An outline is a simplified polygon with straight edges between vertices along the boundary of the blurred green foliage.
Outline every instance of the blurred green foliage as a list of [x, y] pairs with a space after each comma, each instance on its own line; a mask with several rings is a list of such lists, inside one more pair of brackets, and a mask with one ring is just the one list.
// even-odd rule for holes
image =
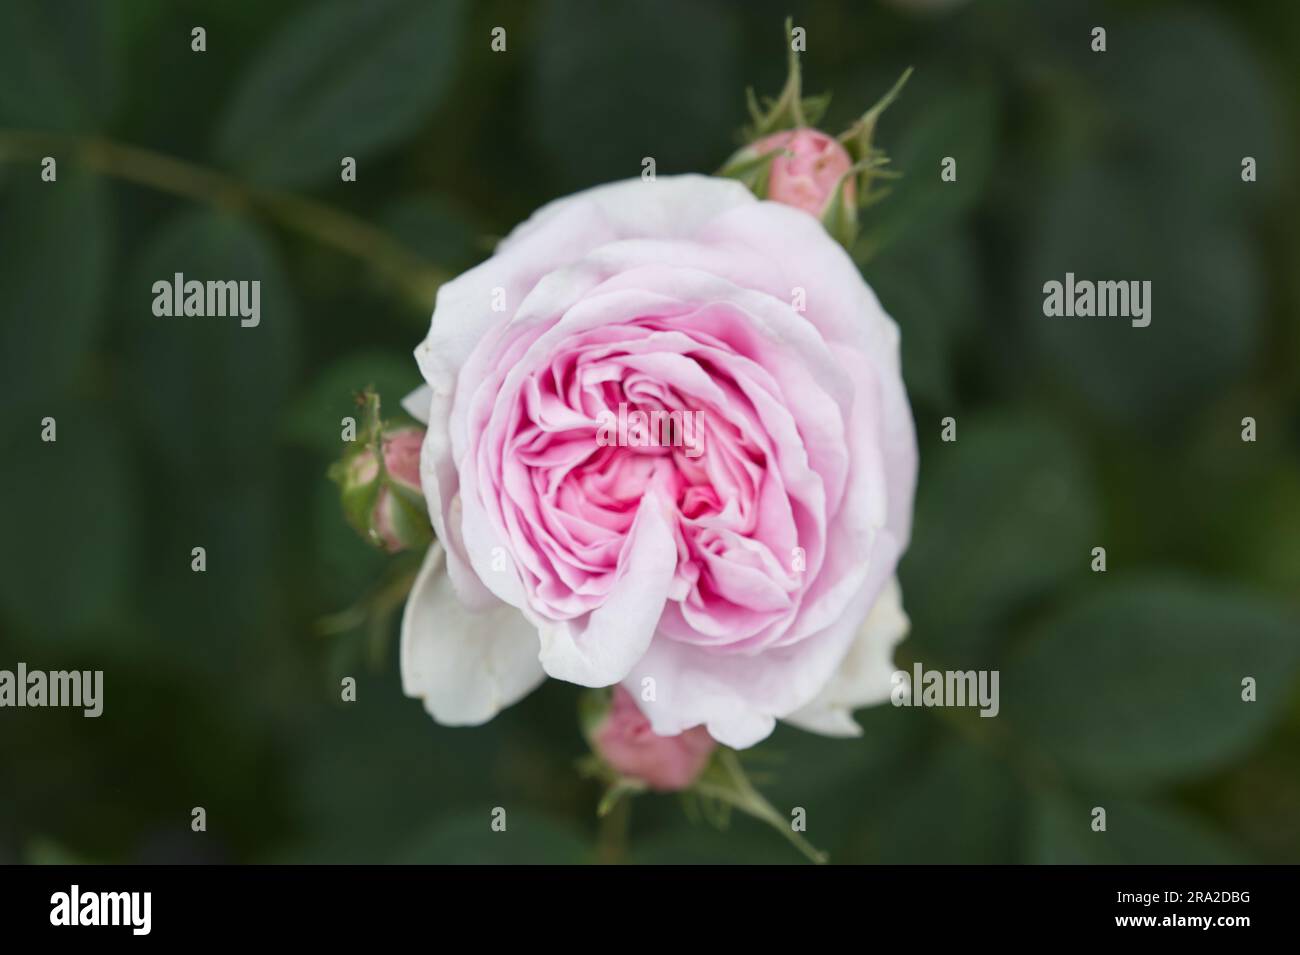
[[[807, 29], [806, 88], [835, 92], [826, 128], [841, 129], [909, 64], [917, 73], [877, 136], [906, 176], [866, 217], [856, 257], [903, 331], [903, 359], [923, 450], [914, 542], [900, 570], [914, 627], [898, 662], [1002, 671], [1002, 716], [884, 706], [862, 712], [863, 738], [828, 741], [784, 727], [747, 762], [775, 806], [807, 808], [810, 839], [839, 862], [1300, 861], [1300, 500], [1300, 198], [1293, 170], [1300, 110], [1300, 5], [1255, 0], [1215, 3], [976, 0], [933, 15], [911, 2], [790, 3], [394, 0], [370, 3], [13, 0], [0, 4], [0, 527], [0, 667], [104, 668], [107, 705], [97, 721], [66, 710], [0, 712], [0, 860], [583, 861], [595, 858], [595, 785], [578, 778], [577, 688], [550, 683], [482, 729], [442, 729], [400, 693], [392, 644], [376, 657], [363, 630], [322, 636], [316, 622], [379, 586], [389, 565], [346, 528], [325, 475], [353, 389], [373, 382], [391, 407], [419, 377], [410, 356], [432, 307], [372, 268], [229, 196], [211, 205], [99, 174], [77, 145], [99, 135], [221, 171], [244, 190], [292, 190], [384, 229], [432, 268], [459, 272], [546, 199], [639, 171], [642, 156], [656, 156], [659, 174], [717, 168], [744, 119], [744, 85], [775, 91], [784, 73], [780, 24], [788, 12]], [[743, 818], [722, 834], [688, 822], [673, 798], [639, 797], [632, 812], [631, 861], [800, 861], [784, 840]], [[174, 271], [262, 279], [264, 320], [257, 330], [152, 317], [150, 283]], [[1042, 320], [1041, 284], [1065, 273], [1153, 280], [1153, 325]], [[39, 183], [39, 152], [14, 148], [13, 129], [57, 132], [58, 185]], [[939, 183], [939, 159], [957, 157], [958, 183]], [[58, 418], [58, 444], [38, 442], [43, 416]], [[357, 182], [337, 180], [341, 155], [358, 158]], [[341, 676], [358, 677], [358, 702], [339, 702]], [[492, 806], [509, 808], [508, 833], [488, 830]], [[1258, 703], [1238, 702], [1242, 676], [1258, 679]], [[209, 832], [190, 833], [190, 807], [207, 808]], [[1109, 810], [1104, 838], [1087, 828], [1095, 805]], [[189, 572], [195, 544], [208, 548], [208, 573]], [[1259, 182], [1240, 181], [1243, 155], [1258, 158]], [[957, 444], [939, 442], [942, 417], [957, 418]], [[507, 53], [489, 50], [491, 27], [507, 27]], [[1107, 53], [1089, 51], [1094, 25], [1108, 28]], [[207, 53], [190, 52], [191, 27], [206, 27]], [[1109, 551], [1106, 575], [1088, 569], [1096, 545]], [[1240, 442], [1244, 415], [1258, 420], [1258, 442]]]

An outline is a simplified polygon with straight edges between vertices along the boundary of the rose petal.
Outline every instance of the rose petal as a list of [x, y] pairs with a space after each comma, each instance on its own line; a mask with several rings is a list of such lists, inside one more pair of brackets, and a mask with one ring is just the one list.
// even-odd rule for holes
[[784, 718], [811, 703], [831, 678], [853, 642], [864, 619], [892, 574], [901, 548], [888, 531], [881, 531], [863, 560], [867, 578], [842, 613], [830, 626], [794, 645], [770, 648], [754, 655], [720, 655], [703, 648], [672, 640], [655, 640], [628, 676], [628, 685], [639, 687], [649, 678], [655, 686], [654, 700], [645, 700], [641, 707], [658, 735], [674, 735], [703, 722], [717, 741], [736, 748], [750, 747], [770, 734], [777, 718]]
[[582, 630], [569, 620], [541, 626], [541, 662], [548, 675], [589, 687], [607, 686], [621, 681], [644, 654], [651, 642], [663, 610], [676, 565], [676, 545], [658, 495], [649, 492], [641, 505], [627, 542], [619, 577], [603, 605], [588, 616]]
[[422, 424], [428, 424], [430, 407], [432, 400], [432, 390], [427, 384], [419, 386], [407, 395], [401, 402], [403, 409], [413, 418]]
[[436, 543], [430, 547], [407, 602], [401, 625], [400, 666], [404, 694], [423, 699], [427, 712], [439, 723], [451, 726], [480, 725], [533, 690], [546, 676], [538, 660], [538, 632], [516, 609], [504, 604], [483, 612], [471, 612], [457, 598], [445, 573], [442, 547]]
[[886, 586], [831, 680], [812, 702], [785, 717], [784, 721], [811, 732], [832, 736], [861, 736], [861, 729], [851, 715], [854, 709], [882, 702], [890, 697], [892, 686], [891, 681], [895, 668], [893, 661], [894, 650], [909, 630], [910, 622], [902, 606], [900, 585], [895, 577]]

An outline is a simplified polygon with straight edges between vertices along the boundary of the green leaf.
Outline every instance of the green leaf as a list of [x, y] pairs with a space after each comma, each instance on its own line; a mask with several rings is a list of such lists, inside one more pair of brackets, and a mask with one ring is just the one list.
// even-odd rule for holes
[[[1288, 163], [1282, 147], [1283, 108], [1264, 68], [1265, 62], [1236, 33], [1235, 25], [1209, 10], [1166, 11], [1143, 17], [1125, 29], [1122, 42], [1112, 44], [1106, 54], [1087, 60], [1104, 105], [1107, 129], [1129, 162], [1142, 168], [1154, 184], [1175, 182], [1179, 196], [1195, 196], [1198, 208], [1211, 204], [1219, 213], [1232, 214], [1273, 197], [1287, 178], [1278, 174]], [[1241, 182], [1241, 159], [1248, 154], [1258, 161], [1258, 182]]]
[[[573, 773], [573, 761], [582, 748], [573, 723], [573, 687], [553, 681], [481, 727], [441, 727], [430, 718], [419, 701], [403, 695], [394, 654], [380, 672], [357, 670], [357, 702], [340, 703], [338, 681], [323, 681], [315, 701], [301, 702], [292, 719], [301, 730], [286, 738], [290, 804], [296, 807], [295, 831], [286, 838], [295, 844], [274, 856], [278, 861], [333, 862], [451, 861], [478, 854], [481, 860], [537, 861], [539, 829], [554, 834], [554, 826], [534, 815], [561, 816], [591, 826], [593, 786]], [[507, 808], [507, 832], [491, 831], [492, 807]], [[447, 845], [458, 827], [466, 830], [462, 843]]]
[[762, 745], [741, 754], [748, 773], [772, 804], [787, 814], [796, 805], [807, 811], [807, 837], [819, 848], [827, 852], [833, 865], [863, 861], [864, 845], [855, 838], [869, 811], [863, 807], [875, 807], [890, 799], [899, 779], [914, 776], [922, 752], [935, 728], [931, 720], [920, 718], [920, 711], [898, 709], [886, 702], [856, 711], [854, 718], [863, 730], [861, 737], [845, 738], [826, 737], [779, 723], [773, 736]]
[[24, 854], [26, 863], [30, 865], [78, 865], [82, 866], [95, 864], [95, 861], [69, 849], [64, 845], [48, 838], [37, 836], [29, 840]]
[[342, 157], [369, 158], [403, 141], [427, 120], [451, 85], [461, 44], [461, 0], [376, 0], [360, 4], [345, 0], [333, 0], [327, 4], [312, 6], [292, 21], [262, 50], [219, 126], [215, 149], [220, 159], [263, 185], [282, 187], [308, 187], [340, 175]]
[[896, 779], [880, 805], [872, 806], [860, 838], [871, 861], [895, 864], [999, 863], [1012, 861], [1024, 796], [1004, 766], [992, 759], [988, 751], [971, 742], [945, 742], [921, 769]]
[[[904, 646], [927, 666], [959, 668], [996, 664], [996, 647], [1002, 636], [998, 623], [1024, 603], [1088, 573], [1090, 548], [1096, 544], [1096, 502], [1090, 471], [1070, 434], [1047, 418], [1019, 415], [988, 418], [958, 416], [955, 442], [933, 442], [923, 455], [912, 544], [900, 567], [906, 606], [913, 620], [913, 636]], [[939, 431], [939, 421], [921, 422], [922, 431]]]
[[[638, 865], [796, 865], [800, 860], [783, 841], [775, 837], [768, 826], [741, 814], [734, 814], [726, 830], [720, 830], [703, 821], [688, 823], [684, 818], [650, 832], [639, 832], [634, 828], [630, 841], [629, 862]], [[649, 797], [641, 797], [635, 804], [634, 813], [641, 811]], [[674, 811], [681, 815], [681, 808], [673, 806]]]
[[378, 579], [388, 561], [387, 555], [363, 539], [346, 519], [337, 486], [326, 480], [323, 472], [311, 494], [314, 514], [314, 562], [317, 568], [316, 578], [323, 605], [335, 612], [362, 595], [363, 591]]
[[535, 812], [517, 809], [506, 811], [504, 832], [491, 829], [492, 816], [486, 808], [482, 811], [460, 812], [450, 815], [415, 837], [399, 851], [394, 861], [404, 864], [543, 864], [554, 865], [577, 864], [589, 861], [590, 845], [584, 836]]
[[[713, 169], [735, 148], [729, 134], [743, 120], [738, 58], [740, 39], [734, 20], [718, 7], [681, 0], [667, 0], [654, 4], [611, 4], [595, 0], [560, 0], [547, 4], [529, 51], [534, 58], [528, 115], [533, 118], [532, 134], [563, 188], [586, 188], [596, 183], [641, 175], [643, 157], [655, 158], [657, 175]], [[768, 35], [776, 45], [777, 20]]]
[[923, 244], [892, 247], [888, 252], [872, 259], [863, 272], [888, 313], [900, 324], [903, 374], [912, 403], [923, 401], [938, 409], [954, 407], [954, 366], [960, 337], [972, 324], [980, 290], [973, 244], [964, 231], [954, 230], [934, 234]]
[[[1161, 577], [1113, 583], [1069, 606], [1032, 634], [1022, 655], [1005, 666], [1002, 683], [1002, 713], [1020, 735], [1061, 766], [1088, 779], [1134, 785], [1155, 784], [1201, 775], [1228, 763], [1254, 742], [1285, 709], [1300, 662], [1296, 617], [1271, 603], [1196, 580]], [[1243, 702], [1242, 680], [1248, 676], [1257, 682], [1257, 702]]]
[[1300, 858], [1300, 818], [1294, 808], [1300, 804], [1300, 707], [1293, 703], [1291, 719], [1270, 734], [1263, 744], [1252, 749], [1247, 758], [1238, 762], [1216, 779], [1218, 794], [1215, 800], [1227, 824], [1259, 861], [1283, 863]]
[[[386, 206], [380, 217], [381, 225], [405, 246], [449, 272], [457, 273], [470, 267], [491, 251], [491, 245], [484, 232], [469, 215], [440, 196], [420, 195], [400, 199]], [[428, 315], [417, 315], [415, 320], [427, 326]]]
[[[143, 250], [123, 305], [134, 328], [129, 366], [138, 386], [130, 390], [149, 441], [167, 463], [197, 484], [222, 485], [263, 480], [280, 419], [294, 381], [298, 349], [295, 304], [275, 251], [258, 227], [240, 218], [193, 210], [164, 228]], [[175, 273], [182, 273], [186, 281], [260, 281], [260, 318], [258, 326], [242, 327], [240, 317], [192, 316], [155, 317], [152, 313], [152, 285], [159, 281], [172, 282]]]
[[40, 638], [47, 650], [51, 638], [84, 634], [119, 617], [133, 576], [133, 490], [124, 447], [124, 436], [115, 420], [98, 409], [84, 406], [50, 406], [48, 412], [57, 422], [57, 441], [42, 442], [39, 419], [5, 442], [0, 460], [0, 523], [5, 529], [0, 538], [0, 611], [17, 630]]
[[108, 202], [100, 180], [75, 173], [71, 168], [62, 169], [58, 182], [42, 183], [34, 167], [25, 182], [12, 184], [0, 192], [0, 222], [0, 287], [6, 319], [0, 324], [0, 380], [5, 381], [8, 426], [15, 425], [20, 415], [30, 412], [38, 416], [23, 426], [39, 421], [41, 405], [65, 393], [86, 364], [100, 325], [111, 256], [108, 245]]
[[42, 0], [8, 0], [0, 5], [0, 59], [5, 75], [0, 85], [0, 125], [87, 132], [97, 130], [110, 115], [116, 98], [118, 72], [114, 32], [110, 28], [111, 6], [95, 0], [65, 0], [55, 4]]
[[[1209, 398], [1249, 371], [1262, 317], [1258, 269], [1248, 236], [1238, 228], [1193, 214], [1184, 194], [1166, 184], [1159, 190], [1123, 165], [1102, 166], [1085, 165], [1054, 183], [1042, 204], [1021, 280], [1021, 313], [1033, 346], [1037, 373], [1079, 400], [1105, 420], [1151, 434], [1162, 424], [1192, 417]], [[1150, 281], [1149, 326], [1133, 327], [1129, 317], [1046, 317], [1043, 312], [1045, 282], [1066, 282], [1067, 271], [1078, 280]]]
[[[1081, 863], [1147, 865], [1237, 864], [1247, 861], [1239, 850], [1211, 827], [1180, 810], [1133, 800], [1099, 796], [1092, 805], [1077, 799], [1045, 794], [1034, 800], [1029, 815], [1028, 862], [1039, 864], [1077, 864]], [[1106, 810], [1106, 831], [1092, 830], [1094, 805]]]

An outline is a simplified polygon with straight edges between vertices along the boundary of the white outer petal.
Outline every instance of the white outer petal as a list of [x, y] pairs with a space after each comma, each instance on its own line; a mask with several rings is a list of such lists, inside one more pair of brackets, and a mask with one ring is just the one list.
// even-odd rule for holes
[[901, 592], [897, 578], [893, 578], [884, 589], [831, 680], [811, 703], [784, 718], [786, 722], [812, 732], [830, 736], [858, 736], [862, 731], [851, 715], [854, 709], [882, 702], [890, 697], [892, 675], [895, 671], [893, 656], [896, 646], [907, 634], [911, 623], [902, 607]]
[[[480, 340], [502, 325], [543, 277], [557, 269], [580, 261], [591, 249], [623, 238], [669, 238], [689, 236], [725, 211], [759, 202], [747, 188], [738, 181], [687, 173], [644, 181], [639, 178], [610, 183], [552, 201], [541, 208], [500, 242], [492, 257], [439, 288], [428, 335], [415, 354], [427, 382], [434, 387], [451, 388], [461, 367]], [[491, 308], [498, 289], [504, 294], [508, 312], [500, 313]]]
[[419, 386], [405, 397], [401, 403], [404, 410], [412, 417], [422, 424], [428, 424], [432, 399], [432, 390], [427, 384]]
[[447, 576], [442, 546], [435, 542], [430, 548], [407, 601], [401, 625], [400, 666], [404, 694], [423, 699], [426, 711], [439, 723], [450, 726], [480, 725], [533, 690], [546, 677], [538, 660], [538, 634], [517, 609], [504, 604], [479, 612], [470, 611], [457, 597]]
[[[553, 250], [558, 238], [575, 233], [585, 240], [583, 253], [597, 245], [623, 238], [663, 238], [687, 236], [725, 211], [736, 207], [756, 204], [758, 200], [746, 186], [736, 180], [691, 173], [660, 177], [647, 181], [639, 177], [603, 184], [553, 201], [541, 207], [501, 242], [499, 250], [510, 250], [514, 245], [545, 237]], [[566, 227], [564, 216], [579, 211], [584, 228], [577, 231]]]

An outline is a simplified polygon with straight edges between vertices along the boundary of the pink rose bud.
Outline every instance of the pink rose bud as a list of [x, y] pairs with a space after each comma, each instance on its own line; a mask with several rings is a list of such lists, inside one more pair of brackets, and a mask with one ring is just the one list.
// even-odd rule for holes
[[421, 449], [425, 434], [424, 428], [409, 427], [393, 432], [386, 433], [382, 442], [385, 468], [393, 482], [417, 493], [422, 493], [419, 469]]
[[[801, 209], [818, 218], [824, 218], [841, 180], [854, 164], [845, 147], [834, 137], [815, 129], [800, 128], [776, 133], [759, 140], [749, 147], [756, 156], [762, 157], [775, 152], [768, 175], [767, 198]], [[855, 184], [851, 175], [844, 179], [840, 200], [848, 209], [855, 206]]]
[[708, 763], [716, 744], [703, 726], [697, 726], [675, 736], [658, 736], [653, 733], [649, 721], [641, 712], [631, 694], [620, 685], [615, 687], [608, 711], [591, 734], [592, 746], [605, 763], [621, 775], [642, 781], [655, 791], [670, 792], [685, 789], [693, 783]]
[[355, 445], [329, 474], [340, 485], [343, 508], [350, 523], [370, 542], [390, 553], [428, 544], [433, 536], [420, 480], [419, 463], [425, 430], [415, 425], [387, 425], [378, 420], [378, 397], [371, 395], [365, 398], [370, 420]]
[[858, 180], [860, 173], [848, 148], [838, 139], [814, 128], [801, 126], [762, 136], [733, 155], [718, 174], [742, 181], [759, 197], [799, 209], [819, 219], [833, 237], [845, 247], [851, 246], [858, 231]]
[[420, 449], [424, 438], [424, 430], [420, 428], [409, 428], [384, 437], [382, 442], [384, 462], [388, 480], [381, 483], [373, 512], [372, 527], [387, 551], [396, 552], [415, 546], [421, 546], [429, 541], [427, 512], [420, 483], [419, 470]]
[[792, 18], [786, 18], [787, 80], [779, 95], [762, 106], [752, 90], [747, 93], [751, 123], [744, 132], [748, 143], [728, 159], [716, 175], [742, 181], [756, 196], [802, 210], [819, 219], [830, 235], [845, 248], [852, 248], [859, 233], [858, 210], [886, 194], [871, 188], [874, 179], [897, 177], [887, 168], [889, 158], [871, 143], [881, 114], [896, 98], [911, 72], [910, 67], [890, 90], [838, 138], [816, 129], [829, 103], [829, 94], [805, 98]]

